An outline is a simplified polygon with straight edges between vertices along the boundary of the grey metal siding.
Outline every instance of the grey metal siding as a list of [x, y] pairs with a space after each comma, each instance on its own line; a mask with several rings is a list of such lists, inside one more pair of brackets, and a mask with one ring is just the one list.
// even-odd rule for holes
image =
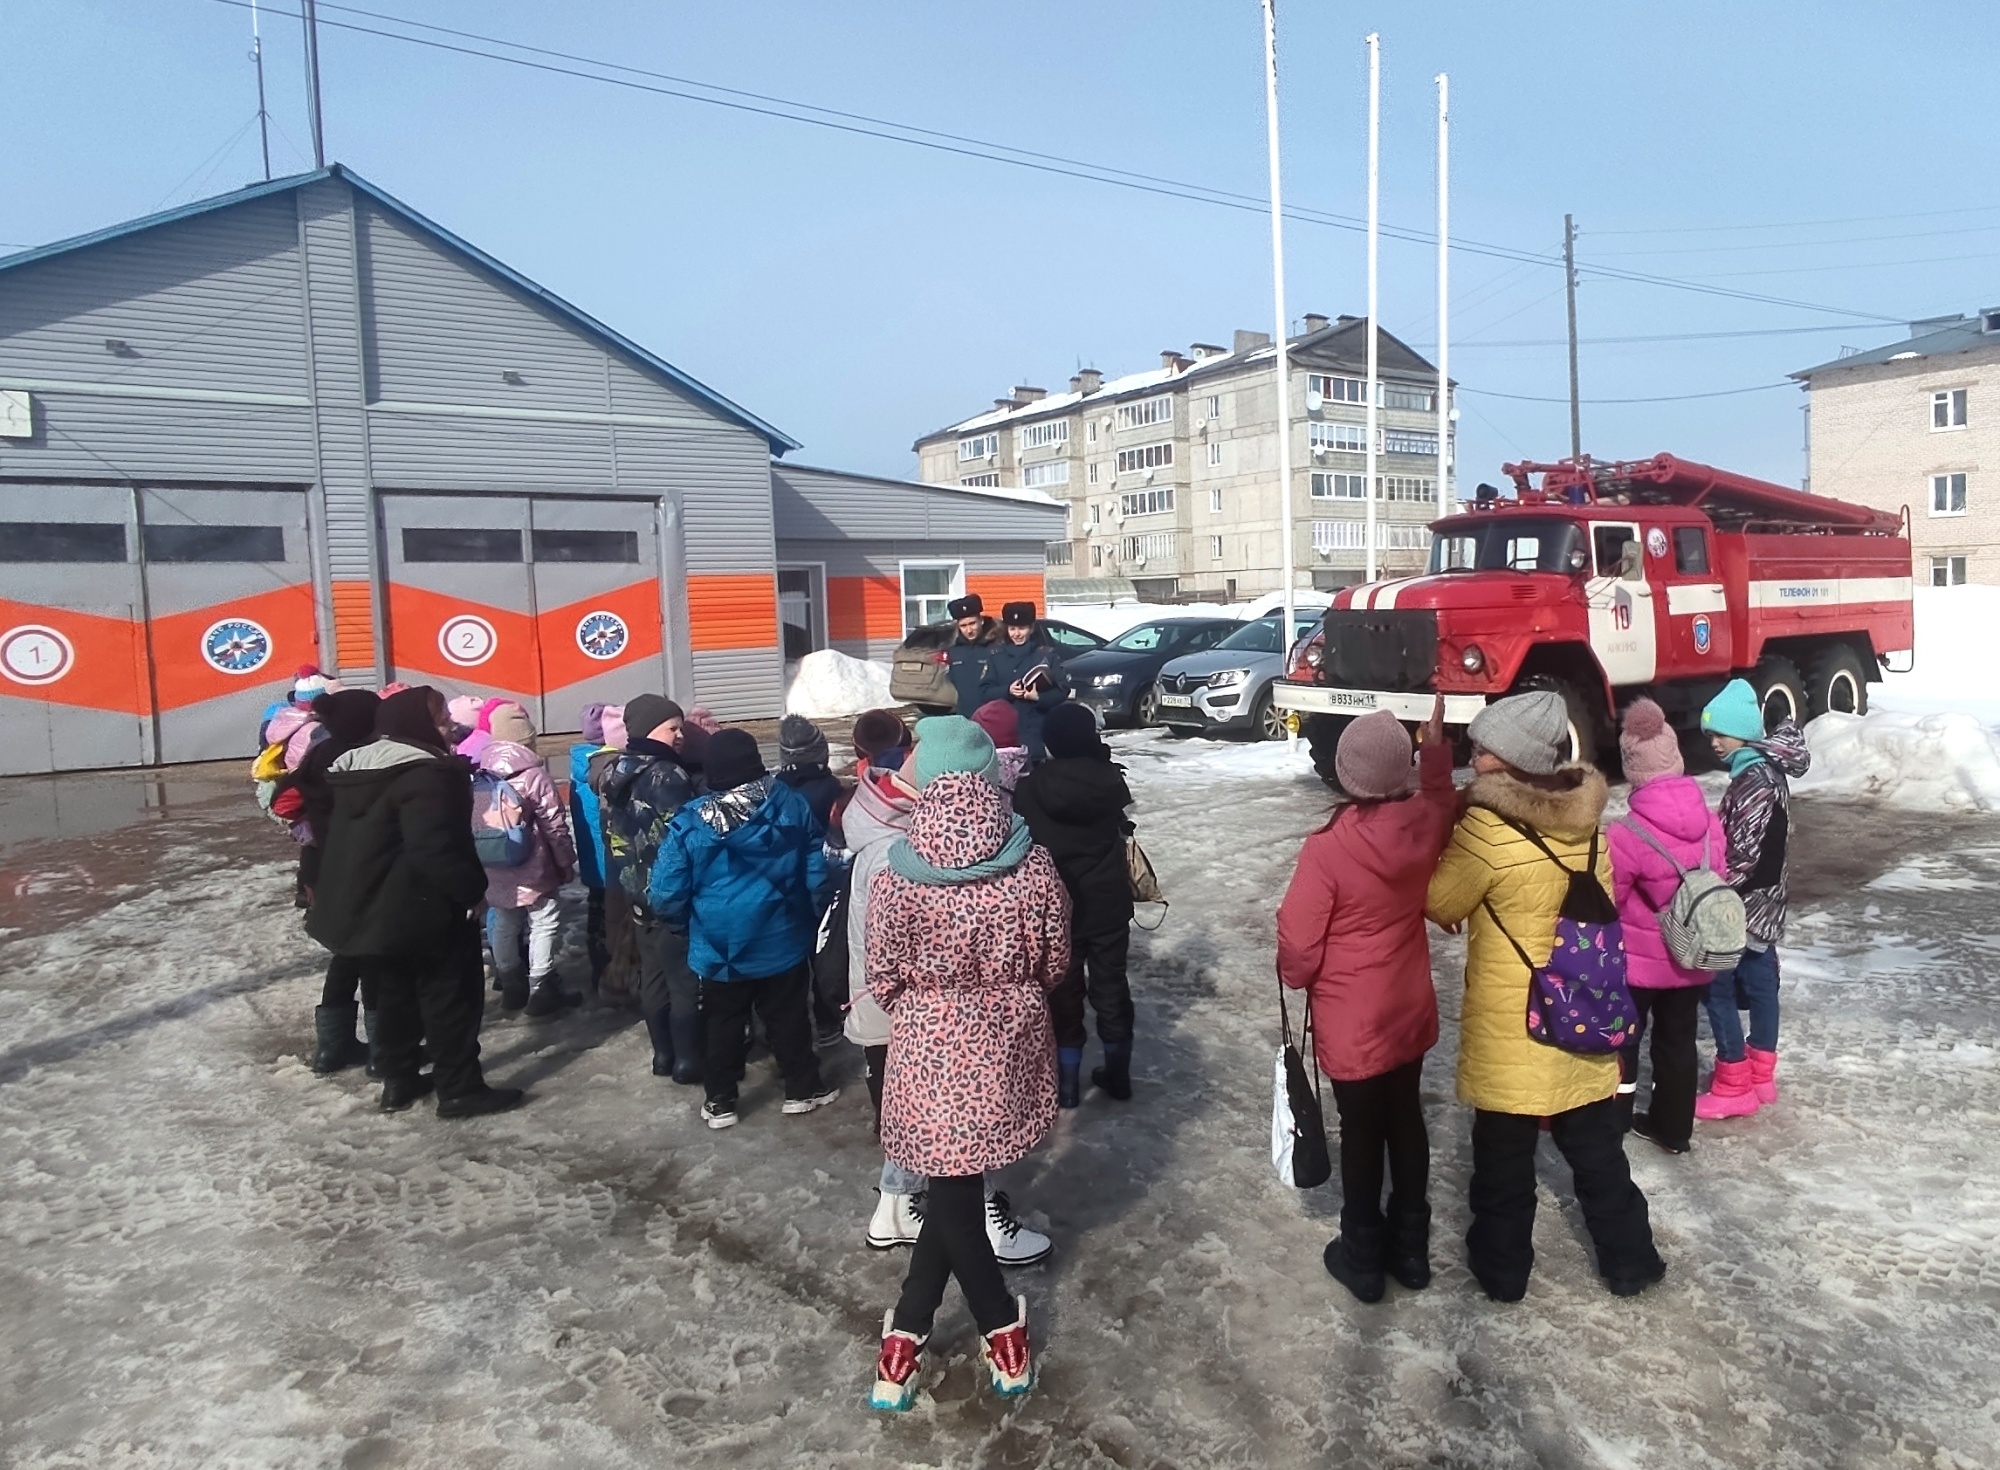
[[775, 648], [767, 652], [758, 650], [695, 651], [692, 656], [693, 700], [722, 719], [773, 718], [782, 712], [782, 667]]

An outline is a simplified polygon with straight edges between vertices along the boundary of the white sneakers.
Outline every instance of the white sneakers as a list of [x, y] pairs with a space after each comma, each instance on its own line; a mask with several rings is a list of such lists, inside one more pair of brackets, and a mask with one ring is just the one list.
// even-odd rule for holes
[[897, 1247], [914, 1245], [921, 1230], [922, 1217], [913, 1195], [882, 1192], [878, 1196], [878, 1201], [866, 1232], [866, 1244], [873, 1250], [889, 1250]]
[[839, 1097], [839, 1089], [834, 1087], [823, 1087], [817, 1094], [806, 1098], [785, 1098], [780, 1111], [785, 1115], [799, 1115], [806, 1114], [828, 1105]]
[[997, 1261], [1003, 1267], [1027, 1266], [1041, 1261], [1051, 1253], [1052, 1243], [1049, 1237], [1023, 1225], [1013, 1213], [1008, 1197], [1003, 1191], [986, 1195], [986, 1230]]

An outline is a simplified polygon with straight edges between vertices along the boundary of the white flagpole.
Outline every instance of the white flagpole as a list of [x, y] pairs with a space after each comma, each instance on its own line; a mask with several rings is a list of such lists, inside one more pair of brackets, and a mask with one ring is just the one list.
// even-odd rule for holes
[[1281, 523], [1283, 616], [1280, 644], [1288, 655], [1293, 640], [1295, 563], [1292, 472], [1291, 468], [1288, 328], [1285, 294], [1275, 19], [1275, 0], [1262, 0], [1266, 65], [1267, 132], [1274, 296], [1279, 498]]
[[1377, 455], [1379, 381], [1378, 262], [1380, 37], [1371, 32], [1366, 38], [1369, 66], [1367, 245], [1366, 448], [1364, 489], [1365, 503], [1366, 581], [1373, 583], [1378, 576], [1377, 529], [1378, 466]]
[[1438, 110], [1437, 157], [1437, 259], [1438, 317], [1437, 406], [1438, 460], [1437, 513], [1441, 517], [1451, 514], [1452, 500], [1449, 488], [1450, 454], [1448, 302], [1449, 160], [1449, 122], [1448, 75], [1441, 73], [1436, 77]]

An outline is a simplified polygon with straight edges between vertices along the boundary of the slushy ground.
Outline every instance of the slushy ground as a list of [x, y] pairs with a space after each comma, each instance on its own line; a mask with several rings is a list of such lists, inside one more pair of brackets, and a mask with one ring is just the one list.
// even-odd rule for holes
[[753, 1063], [739, 1128], [711, 1134], [696, 1121], [697, 1093], [651, 1077], [636, 1015], [595, 1004], [546, 1024], [487, 1016], [488, 1075], [531, 1091], [520, 1112], [454, 1126], [419, 1110], [385, 1117], [359, 1072], [315, 1080], [306, 1064], [322, 960], [292, 911], [286, 838], [252, 812], [239, 767], [0, 782], [0, 1462], [10, 1466], [701, 1467], [945, 1465], [1044, 1466], [1972, 1467], [2000, 1465], [2000, 821], [1813, 795], [1795, 805], [1794, 920], [1785, 962], [1782, 1102], [1754, 1120], [1700, 1127], [1688, 1158], [1631, 1147], [1670, 1275], [1640, 1299], [1615, 1301], [1595, 1279], [1564, 1165], [1544, 1149], [1535, 1277], [1523, 1303], [1489, 1304], [1462, 1266], [1470, 1114], [1453, 1097], [1460, 942], [1434, 945], [1445, 1032], [1424, 1073], [1434, 1153], [1435, 1285], [1362, 1307], [1322, 1270], [1338, 1197], [1280, 1186], [1267, 1159], [1276, 1021], [1272, 916], [1303, 834], [1323, 820], [1330, 798], [1286, 747], [1168, 741], [1152, 732], [1115, 737], [1138, 797], [1142, 836], [1174, 901], [1164, 927], [1133, 945], [1139, 1039], [1131, 1104], [1094, 1095], [1003, 1182], [1028, 1221], [1055, 1237], [1053, 1258], [1012, 1278], [1028, 1297], [1042, 1380], [1028, 1399], [1003, 1406], [982, 1385], [971, 1324], [952, 1292], [917, 1410], [891, 1419], [864, 1407], [878, 1332], [908, 1258], [862, 1247], [878, 1162], [855, 1050], [827, 1053], [842, 1099], [809, 1117], [783, 1118], [769, 1058]]

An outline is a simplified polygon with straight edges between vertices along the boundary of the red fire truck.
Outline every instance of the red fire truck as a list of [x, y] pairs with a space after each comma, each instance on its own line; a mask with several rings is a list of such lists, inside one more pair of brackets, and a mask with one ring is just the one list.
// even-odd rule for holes
[[1428, 717], [1435, 692], [1444, 692], [1446, 725], [1460, 730], [1491, 700], [1528, 689], [1555, 689], [1569, 706], [1573, 755], [1588, 761], [1612, 739], [1617, 709], [1642, 694], [1653, 696], [1683, 728], [1728, 678], [1745, 677], [1757, 688], [1769, 722], [1835, 711], [1862, 713], [1887, 657], [1913, 649], [1911, 548], [1903, 515], [1816, 496], [1662, 454], [1645, 461], [1508, 464], [1514, 497], [1483, 484], [1468, 511], [1434, 522], [1431, 561], [1425, 575], [1344, 588], [1275, 688], [1275, 704], [1300, 722], [1319, 772], [1331, 781], [1335, 743], [1349, 718], [1382, 708], [1413, 724]]

